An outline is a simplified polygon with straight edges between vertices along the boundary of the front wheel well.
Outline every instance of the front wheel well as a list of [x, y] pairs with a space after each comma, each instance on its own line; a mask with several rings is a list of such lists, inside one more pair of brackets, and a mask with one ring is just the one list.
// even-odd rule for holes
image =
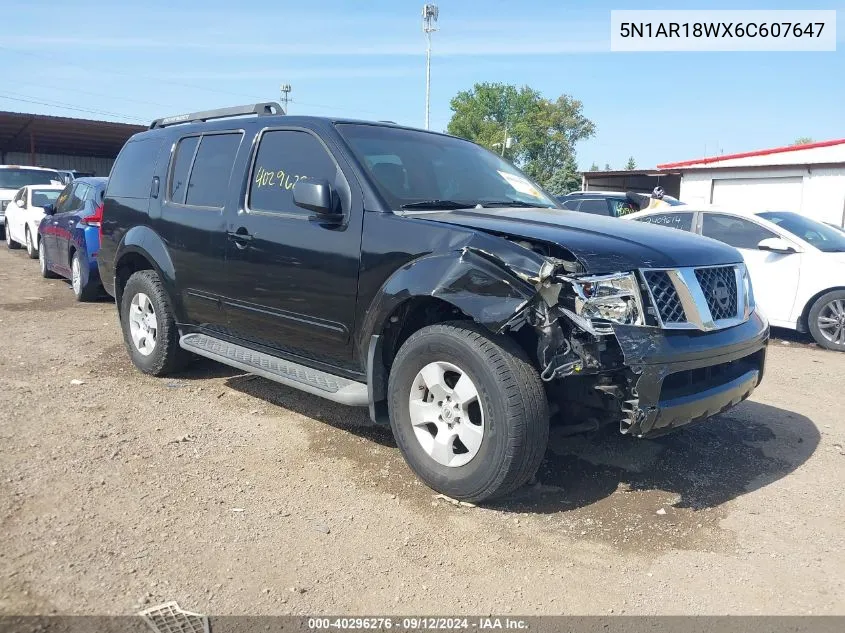
[[136, 272], [143, 270], [155, 270], [153, 264], [144, 256], [136, 252], [129, 252], [122, 256], [118, 262], [115, 271], [115, 295], [116, 303], [119, 311], [122, 301], [122, 297], [123, 291], [130, 277]]
[[383, 338], [382, 359], [385, 369], [389, 370], [397, 353], [406, 340], [415, 332], [427, 326], [450, 321], [469, 319], [467, 315], [451, 304], [441, 299], [433, 297], [415, 297], [404, 302], [397, 307], [385, 322], [385, 326], [381, 334]]

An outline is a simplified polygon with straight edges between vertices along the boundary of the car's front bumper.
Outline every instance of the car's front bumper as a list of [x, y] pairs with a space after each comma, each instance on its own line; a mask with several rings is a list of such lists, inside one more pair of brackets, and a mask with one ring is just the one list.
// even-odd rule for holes
[[626, 407], [626, 418], [622, 430], [637, 437], [656, 436], [677, 427], [715, 415], [739, 403], [751, 394], [763, 377], [769, 330], [767, 321], [755, 310], [745, 323], [716, 332], [682, 331], [670, 332], [653, 328], [648, 329], [620, 326], [614, 328], [627, 365], [634, 374], [634, 385]]

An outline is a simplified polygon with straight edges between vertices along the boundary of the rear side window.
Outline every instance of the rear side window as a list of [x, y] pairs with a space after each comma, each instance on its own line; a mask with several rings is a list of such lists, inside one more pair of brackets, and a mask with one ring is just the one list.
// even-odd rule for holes
[[609, 215], [609, 211], [607, 201], [604, 199], [586, 199], [581, 201], [581, 204], [577, 211], [606, 216]]
[[757, 249], [759, 242], [768, 238], [779, 237], [774, 233], [755, 223], [745, 219], [729, 215], [705, 213], [703, 218], [702, 231], [703, 235], [726, 243], [736, 248]]
[[220, 208], [224, 207], [230, 177], [242, 135], [237, 133], [206, 135], [202, 136], [190, 174], [185, 201], [186, 205]]
[[121, 198], [149, 198], [152, 180], [155, 170], [157, 158], [163, 142], [161, 139], [141, 139], [127, 143], [121, 151], [111, 171], [108, 187], [109, 196]]
[[572, 210], [577, 210], [580, 201], [576, 200], [567, 200], [562, 203], [562, 207], [565, 209]]
[[177, 144], [171, 172], [168, 197], [172, 201], [184, 205], [190, 169], [199, 140], [198, 136], [182, 138]]
[[611, 215], [615, 217], [622, 217], [631, 213], [640, 211], [639, 207], [629, 200], [623, 199], [617, 199], [609, 199], [608, 202], [612, 209]]
[[310, 213], [293, 203], [293, 187], [298, 180], [305, 178], [315, 180], [327, 180], [330, 184], [335, 185], [338, 174], [337, 166], [319, 141], [308, 132], [283, 130], [266, 132], [262, 135], [255, 161], [249, 192], [249, 209], [255, 211], [282, 213]]
[[677, 229], [685, 231], [692, 231], [693, 213], [662, 213], [635, 219], [638, 221]]

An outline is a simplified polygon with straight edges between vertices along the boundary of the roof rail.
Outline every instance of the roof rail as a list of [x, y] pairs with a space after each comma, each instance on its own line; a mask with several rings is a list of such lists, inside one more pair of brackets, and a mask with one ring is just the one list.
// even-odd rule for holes
[[279, 104], [275, 102], [266, 102], [249, 105], [237, 106], [193, 113], [159, 118], [152, 122], [149, 129], [154, 129], [190, 122], [201, 122], [210, 120], [254, 114], [260, 116], [284, 114], [284, 112]]

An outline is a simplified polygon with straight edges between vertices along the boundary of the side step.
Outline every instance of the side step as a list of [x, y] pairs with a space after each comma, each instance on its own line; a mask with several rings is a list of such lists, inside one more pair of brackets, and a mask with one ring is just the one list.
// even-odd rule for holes
[[181, 337], [179, 343], [183, 349], [294, 388], [349, 406], [368, 406], [368, 392], [367, 385], [260, 352], [203, 334], [191, 333]]

